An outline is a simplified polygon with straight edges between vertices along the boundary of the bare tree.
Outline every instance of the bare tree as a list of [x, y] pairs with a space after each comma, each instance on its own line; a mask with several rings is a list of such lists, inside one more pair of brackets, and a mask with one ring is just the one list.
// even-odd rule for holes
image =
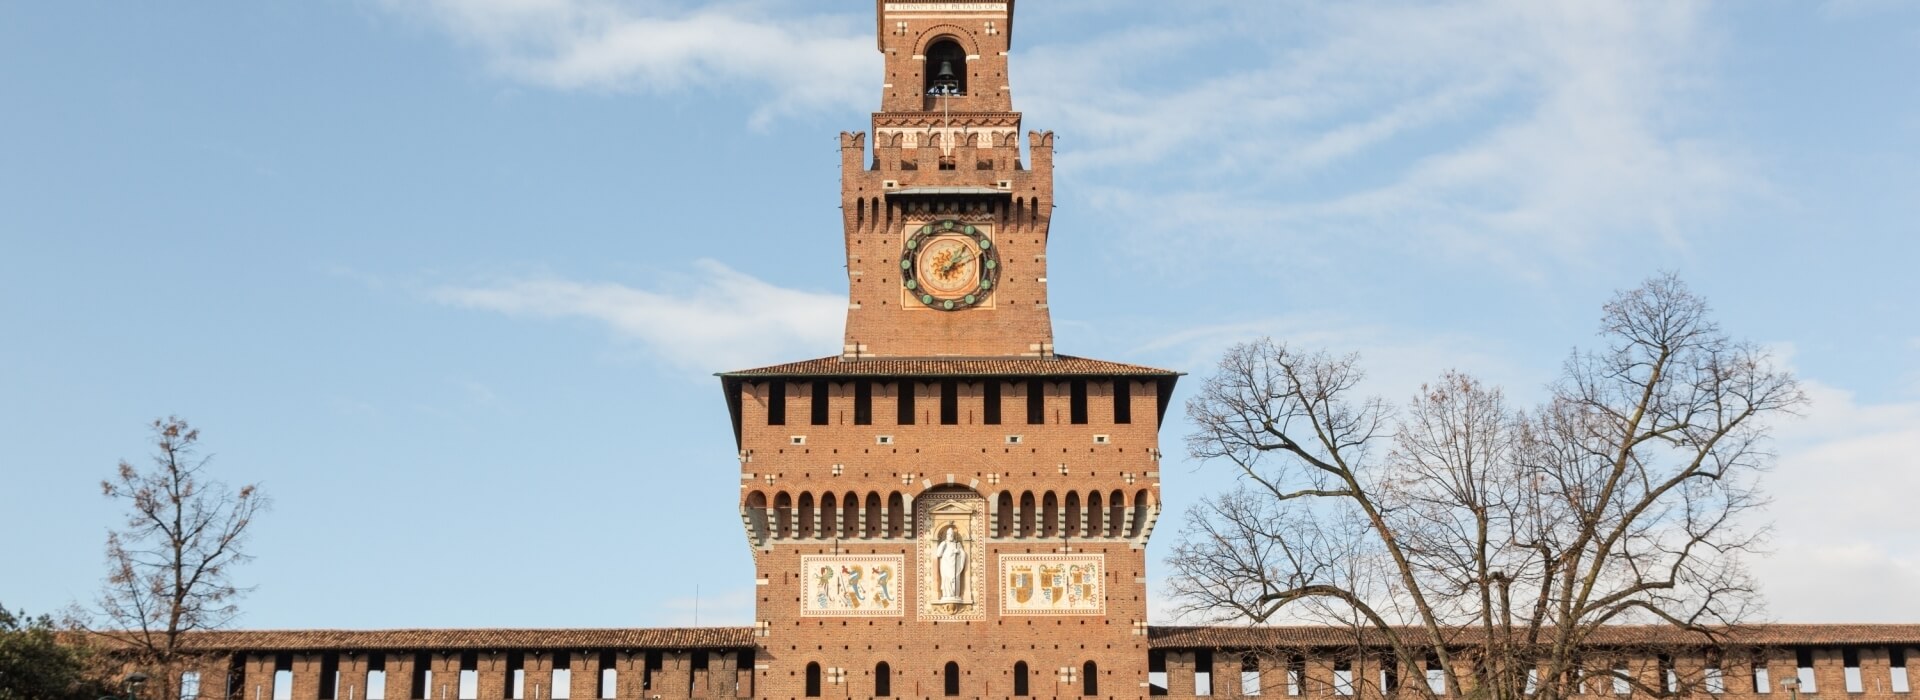
[[1671, 275], [1619, 294], [1603, 308], [1602, 350], [1572, 354], [1545, 404], [1528, 413], [1510, 408], [1499, 390], [1453, 372], [1421, 390], [1402, 410], [1356, 393], [1362, 376], [1356, 357], [1303, 353], [1266, 339], [1232, 348], [1186, 410], [1197, 428], [1187, 442], [1194, 458], [1234, 465], [1242, 486], [1194, 509], [1173, 556], [1173, 589], [1186, 615], [1259, 624], [1285, 619], [1353, 624], [1405, 674], [1444, 673], [1447, 685], [1491, 698], [1565, 698], [1587, 679], [1610, 675], [1660, 696], [1672, 692], [1664, 670], [1654, 684], [1619, 665], [1619, 624], [1640, 623], [1707, 645], [1757, 614], [1762, 603], [1740, 560], [1761, 545], [1767, 528], [1755, 520], [1757, 476], [1771, 463], [1765, 445], [1770, 418], [1791, 413], [1806, 400], [1794, 379], [1754, 345], [1732, 341], [1709, 319], [1707, 305]]
[[109, 571], [89, 626], [93, 633], [107, 638], [133, 662], [149, 671], [163, 698], [177, 679], [176, 667], [183, 658], [183, 634], [221, 628], [231, 623], [238, 614], [237, 601], [246, 591], [231, 580], [232, 568], [251, 559], [244, 551], [250, 525], [270, 502], [254, 483], [233, 489], [203, 474], [210, 457], [198, 457], [199, 432], [182, 419], [172, 417], [152, 423], [155, 448], [152, 467], [145, 472], [122, 460], [114, 478], [101, 482], [104, 495], [127, 505], [125, 526], [109, 533], [106, 546]]

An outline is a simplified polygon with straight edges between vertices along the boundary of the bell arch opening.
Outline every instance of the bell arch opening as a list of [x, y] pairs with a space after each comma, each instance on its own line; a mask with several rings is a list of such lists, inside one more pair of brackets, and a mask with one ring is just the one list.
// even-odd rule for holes
[[967, 65], [965, 49], [952, 37], [943, 37], [931, 43], [925, 53], [924, 78], [924, 94], [930, 97], [949, 96], [963, 96], [967, 94]]

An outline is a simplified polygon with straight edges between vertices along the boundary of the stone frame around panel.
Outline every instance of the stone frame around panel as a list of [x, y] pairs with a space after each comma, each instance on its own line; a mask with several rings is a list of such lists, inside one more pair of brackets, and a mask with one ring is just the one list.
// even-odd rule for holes
[[[1106, 614], [1106, 554], [1001, 554], [998, 560], [996, 590], [1000, 603], [998, 612], [1003, 616], [1045, 616], [1078, 615], [1101, 616]], [[1020, 600], [1021, 581], [1014, 578], [1022, 573], [1027, 577], [1024, 582], [1028, 592], [1028, 603]], [[1060, 600], [1056, 602], [1045, 602], [1049, 589], [1056, 589]], [[1045, 578], [1057, 577], [1056, 585], [1049, 585]], [[1080, 569], [1081, 578], [1075, 581], [1074, 569]]]
[[[906, 602], [900, 582], [908, 580], [904, 554], [854, 554], [850, 555], [802, 555], [800, 561], [802, 593], [800, 604], [802, 617], [899, 617], [905, 614]], [[859, 596], [849, 603], [849, 597], [857, 591]]]
[[[971, 490], [925, 492], [914, 499], [916, 536], [915, 540], [917, 617], [922, 620], [935, 621], [981, 620], [987, 618], [988, 595], [985, 523], [986, 500], [982, 495]], [[953, 522], [962, 518], [955, 515], [965, 510], [966, 532], [963, 536], [968, 560], [963, 607], [948, 610], [938, 603], [938, 565], [933, 553], [937, 537]]]

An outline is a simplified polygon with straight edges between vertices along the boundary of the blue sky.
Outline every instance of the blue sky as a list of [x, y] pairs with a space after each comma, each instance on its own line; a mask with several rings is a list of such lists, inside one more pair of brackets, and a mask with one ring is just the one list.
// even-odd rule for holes
[[[256, 532], [246, 627], [639, 626], [691, 623], [697, 585], [703, 624], [750, 621], [751, 563], [735, 510], [737, 467], [715, 371], [836, 352], [846, 290], [837, 214], [837, 132], [865, 129], [881, 83], [871, 3], [845, 1], [373, 0], [140, 3], [0, 3], [0, 521], [0, 603], [44, 612], [92, 594], [115, 509], [97, 490], [118, 459], [143, 459], [148, 420], [177, 413], [198, 425], [224, 479], [261, 481], [278, 503]], [[1263, 335], [1364, 356], [1373, 391], [1398, 399], [1449, 367], [1501, 384], [1521, 403], [1537, 399], [1570, 349], [1593, 343], [1600, 304], [1615, 290], [1671, 269], [1708, 297], [1732, 334], [1770, 345], [1806, 380], [1816, 404], [1779, 433], [1775, 554], [1757, 563], [1778, 620], [1920, 620], [1920, 549], [1911, 536], [1920, 449], [1920, 235], [1920, 6], [1902, 2], [1585, 3], [1025, 2], [1018, 8], [1011, 80], [1028, 127], [1058, 132], [1058, 202], [1049, 262], [1058, 347], [1064, 352], [1203, 373], [1226, 344]], [[1178, 459], [1165, 465], [1168, 513], [1151, 550], [1156, 566], [1177, 534], [1177, 510], [1231, 483], [1220, 470]], [[1176, 456], [1186, 429], [1175, 410], [1162, 439]]]

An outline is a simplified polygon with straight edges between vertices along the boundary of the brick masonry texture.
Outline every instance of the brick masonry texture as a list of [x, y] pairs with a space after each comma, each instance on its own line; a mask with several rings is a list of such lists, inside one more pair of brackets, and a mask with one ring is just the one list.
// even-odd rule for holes
[[[868, 133], [841, 134], [841, 195], [849, 290], [845, 340], [838, 355], [720, 374], [737, 442], [741, 552], [755, 563], [756, 616], [752, 626], [687, 629], [541, 629], [229, 631], [192, 634], [202, 697], [235, 700], [462, 700], [462, 675], [473, 678], [471, 700], [871, 697], [929, 698], [1237, 696], [1256, 686], [1262, 695], [1335, 698], [1336, 663], [1363, 680], [1378, 672], [1379, 643], [1333, 627], [1148, 627], [1146, 546], [1161, 515], [1159, 430], [1179, 372], [1055, 354], [1047, 296], [1047, 250], [1053, 204], [1051, 132], [1021, 133], [1007, 72], [1014, 2], [882, 2], [877, 3], [877, 42], [885, 70], [880, 107]], [[1820, 696], [1905, 700], [1894, 688], [1897, 659], [1920, 657], [1920, 625], [1767, 625], [1732, 631], [1724, 695], [1759, 698], [1752, 680], [1756, 658], [1775, 681], [1796, 676], [1798, 658], [1810, 658]], [[997, 284], [969, 307], [951, 311], [928, 307], [903, 286], [907, 232], [946, 220], [977, 227], [995, 253]], [[1098, 614], [1003, 614], [1002, 554], [1101, 557]], [[803, 614], [808, 583], [801, 558], [874, 554], [844, 562], [901, 562], [893, 587], [897, 605], [878, 615]], [[919, 504], [950, 503], [951, 493], [979, 520], [970, 567], [985, 574], [968, 600], [948, 607], [930, 599], [929, 528]], [[1681, 677], [1699, 680], [1708, 668], [1707, 645], [1667, 628], [1618, 627], [1606, 630], [1595, 652], [1615, 655], [1644, 679], [1659, 679], [1661, 654]], [[944, 64], [957, 74], [952, 89], [928, 81]], [[1862, 685], [1848, 693], [1849, 658]], [[1359, 697], [1381, 695], [1363, 681]]]

